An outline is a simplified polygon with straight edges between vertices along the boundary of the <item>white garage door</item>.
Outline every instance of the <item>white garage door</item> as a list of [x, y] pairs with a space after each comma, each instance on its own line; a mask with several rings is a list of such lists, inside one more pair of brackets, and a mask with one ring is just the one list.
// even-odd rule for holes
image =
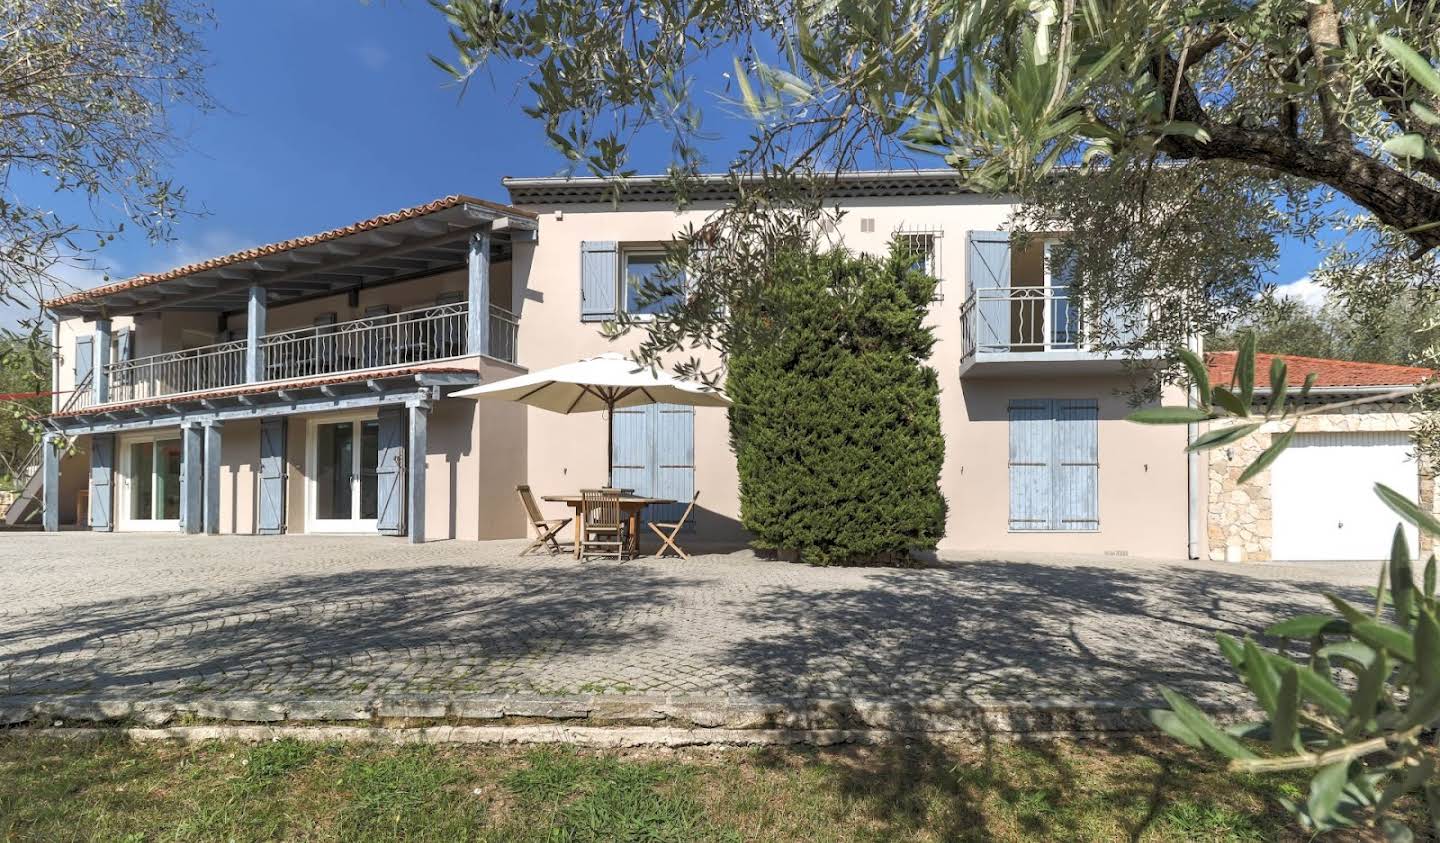
[[[1411, 454], [1412, 445], [1407, 433], [1301, 433], [1271, 467], [1274, 538], [1271, 557], [1278, 560], [1370, 560], [1387, 558], [1398, 517], [1373, 494], [1373, 485], [1379, 481], [1415, 500], [1418, 492], [1418, 471]], [[1417, 531], [1409, 526], [1408, 537], [1413, 555], [1416, 547]]]

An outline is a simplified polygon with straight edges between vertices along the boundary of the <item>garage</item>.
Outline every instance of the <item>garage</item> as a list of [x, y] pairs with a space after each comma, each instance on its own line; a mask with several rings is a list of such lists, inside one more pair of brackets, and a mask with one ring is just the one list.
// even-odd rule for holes
[[[1419, 472], [1408, 433], [1400, 431], [1300, 433], [1270, 468], [1273, 515], [1272, 559], [1280, 560], [1372, 560], [1388, 558], [1391, 539], [1398, 517], [1372, 493], [1375, 482], [1383, 483], [1415, 500], [1419, 498]], [[1407, 537], [1413, 554], [1419, 538], [1414, 526], [1407, 524]]]

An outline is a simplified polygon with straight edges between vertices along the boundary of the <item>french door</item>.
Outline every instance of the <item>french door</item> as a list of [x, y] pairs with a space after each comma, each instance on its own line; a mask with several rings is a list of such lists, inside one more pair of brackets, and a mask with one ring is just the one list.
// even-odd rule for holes
[[120, 498], [118, 529], [130, 531], [165, 530], [179, 531], [180, 521], [182, 444], [177, 431], [126, 436], [120, 440]]
[[307, 479], [307, 532], [376, 532], [379, 512], [379, 421], [372, 415], [367, 417], [331, 418], [311, 421], [307, 438], [308, 464]]
[[1058, 245], [1058, 241], [1045, 241], [1044, 246], [1044, 276], [1047, 306], [1043, 318], [1043, 335], [1046, 349], [1060, 348], [1065, 349], [1077, 347], [1081, 341], [1080, 308], [1074, 298], [1073, 287], [1074, 266], [1067, 262], [1062, 262], [1052, 248]]

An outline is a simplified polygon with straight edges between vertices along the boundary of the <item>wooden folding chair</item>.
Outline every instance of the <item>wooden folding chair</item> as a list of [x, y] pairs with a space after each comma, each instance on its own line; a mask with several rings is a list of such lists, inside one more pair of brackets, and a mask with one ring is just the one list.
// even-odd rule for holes
[[581, 543], [580, 554], [582, 558], [590, 556], [612, 557], [618, 560], [625, 560], [628, 542], [625, 533], [625, 519], [620, 504], [621, 492], [617, 489], [585, 489], [581, 491], [582, 502], [580, 539]]
[[658, 522], [647, 522], [649, 526], [661, 540], [662, 544], [655, 554], [656, 559], [662, 557], [667, 549], [672, 549], [682, 558], [688, 561], [690, 558], [675, 541], [678, 534], [688, 520], [698, 500], [699, 492], [697, 491], [678, 522], [674, 523]]
[[516, 490], [520, 497], [537, 536], [519, 555], [523, 556], [536, 549], [548, 544], [553, 555], [563, 552], [557, 534], [574, 519], [568, 517], [559, 519], [546, 519], [540, 510], [529, 485], [517, 485]]

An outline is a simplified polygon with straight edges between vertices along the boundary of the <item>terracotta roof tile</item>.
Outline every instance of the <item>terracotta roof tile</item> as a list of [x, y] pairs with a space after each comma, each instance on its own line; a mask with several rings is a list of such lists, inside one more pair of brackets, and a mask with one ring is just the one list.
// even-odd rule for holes
[[423, 374], [443, 374], [448, 373], [477, 374], [477, 369], [452, 366], [445, 367], [422, 366], [352, 372], [329, 377], [300, 380], [277, 381], [247, 386], [170, 395], [158, 398], [132, 402], [97, 405], [73, 411], [51, 414], [50, 418], [63, 418], [170, 404], [182, 401], [223, 398], [270, 392], [285, 389], [298, 389], [357, 382], [371, 379]]
[[532, 218], [537, 217], [533, 212], [463, 195], [458, 194], [448, 196], [420, 205], [377, 216], [324, 232], [281, 241], [182, 266], [160, 273], [139, 275], [129, 279], [85, 290], [44, 302], [46, 307], [59, 307], [171, 280], [207, 270], [243, 262], [372, 230], [464, 204], [478, 205], [506, 213]]
[[[1434, 370], [1424, 368], [1287, 355], [1281, 355], [1287, 363], [1287, 382], [1290, 387], [1302, 387], [1309, 372], [1317, 373], [1316, 388], [1334, 388], [1380, 386], [1410, 386], [1424, 382], [1436, 374]], [[1216, 384], [1229, 383], [1232, 379], [1238, 353], [1234, 351], [1208, 352], [1206, 359], [1210, 380]], [[1277, 355], [1256, 353], [1255, 378], [1256, 388], [1268, 388], [1271, 362]]]

